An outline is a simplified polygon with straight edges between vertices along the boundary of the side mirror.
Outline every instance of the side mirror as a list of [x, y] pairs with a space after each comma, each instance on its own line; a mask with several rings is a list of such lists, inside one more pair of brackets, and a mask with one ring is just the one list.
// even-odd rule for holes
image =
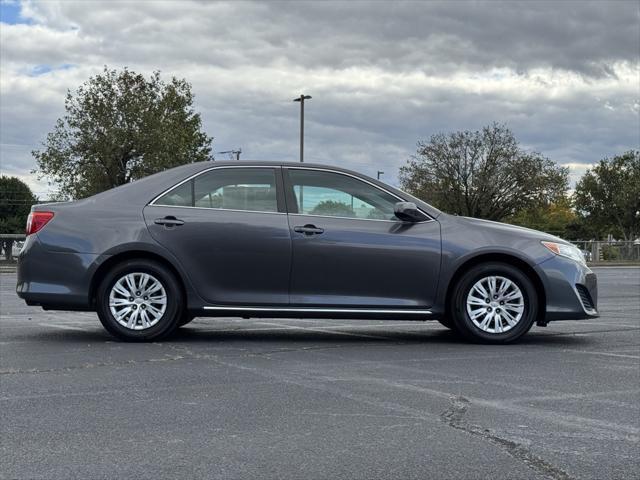
[[402, 221], [412, 222], [416, 222], [420, 221], [424, 219], [424, 215], [418, 209], [415, 203], [411, 202], [399, 202], [395, 204], [394, 213], [396, 217]]

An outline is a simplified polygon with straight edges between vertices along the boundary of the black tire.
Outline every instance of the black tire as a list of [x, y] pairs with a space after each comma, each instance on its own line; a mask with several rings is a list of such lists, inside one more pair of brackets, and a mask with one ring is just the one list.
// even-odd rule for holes
[[[103, 279], [97, 291], [96, 309], [101, 323], [107, 331], [120, 340], [132, 342], [142, 342], [159, 340], [168, 336], [175, 331], [184, 312], [184, 301], [181, 287], [178, 280], [172, 272], [160, 262], [144, 259], [126, 261], [117, 265], [110, 270]], [[166, 303], [165, 310], [156, 323], [149, 327], [141, 330], [134, 330], [120, 324], [110, 310], [109, 299], [112, 288], [124, 276], [132, 273], [144, 273], [152, 275], [162, 286], [166, 294]]]
[[[496, 262], [489, 262], [474, 266], [463, 274], [454, 288], [451, 298], [450, 311], [456, 330], [469, 340], [479, 343], [502, 344], [513, 342], [529, 331], [537, 317], [539, 305], [536, 289], [530, 279], [519, 269], [509, 264]], [[523, 307], [522, 315], [518, 322], [506, 332], [494, 333], [485, 331], [475, 324], [467, 310], [467, 298], [471, 290], [476, 283], [485, 277], [498, 276], [508, 279], [518, 287], [522, 295]], [[498, 304], [497, 308], [505, 309]]]

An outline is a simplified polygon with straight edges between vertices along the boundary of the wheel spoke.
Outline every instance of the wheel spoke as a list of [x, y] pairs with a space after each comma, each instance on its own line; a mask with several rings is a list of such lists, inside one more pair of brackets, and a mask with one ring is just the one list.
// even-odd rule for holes
[[150, 313], [154, 318], [155, 319], [160, 318], [164, 312], [149, 304], [148, 309]]
[[509, 301], [513, 300], [522, 299], [522, 295], [519, 289], [518, 289], [502, 297], [502, 300], [506, 302]]
[[499, 297], [503, 296], [511, 287], [514, 284], [508, 279], [503, 279], [502, 285], [501, 286], [497, 294], [498, 294]]
[[163, 289], [162, 285], [158, 283], [153, 283], [147, 290], [145, 293], [148, 295], [154, 293]]
[[524, 310], [524, 306], [523, 305], [519, 305], [505, 304], [504, 307], [505, 310], [510, 310], [518, 312], [522, 312]]
[[484, 287], [481, 282], [479, 282], [475, 284], [473, 288], [479, 292], [483, 297], [484, 298], [488, 298], [491, 296], [490, 295]]
[[495, 333], [501, 333], [503, 332], [503, 328], [501, 316], [500, 314], [496, 314], [494, 317], [494, 327]]
[[125, 281], [127, 284], [130, 293], [135, 293], [136, 290], [135, 279], [132, 274], [130, 274], [125, 277]]
[[141, 316], [141, 320], [144, 327], [147, 328], [151, 326], [149, 320], [147, 312], [144, 310], [142, 310], [140, 316]]
[[127, 316], [132, 310], [132, 309], [133, 308], [129, 307], [119, 311], [116, 316], [116, 320], [120, 321], [124, 320]]
[[155, 296], [153, 297], [149, 297], [149, 303], [154, 304], [159, 304], [163, 305], [166, 304], [166, 297]]
[[507, 311], [505, 310], [501, 313], [503, 313], [503, 315], [507, 321], [508, 325], [512, 327], [513, 326], [517, 323], [517, 320]]
[[150, 278], [149, 274], [148, 274], [144, 273], [146, 274], [142, 274], [139, 287], [141, 292], [146, 293], [146, 287], [148, 283]]
[[132, 302], [131, 302], [127, 299], [116, 298], [111, 300], [109, 306], [112, 307], [118, 307], [132, 305]]
[[128, 297], [130, 296], [130, 292], [122, 285], [120, 281], [114, 285], [112, 292], [113, 293], [114, 291], [119, 294], [123, 296]]
[[136, 325], [139, 312], [139, 310], [137, 309], [132, 311], [134, 312], [129, 316], [127, 324], [127, 328], [134, 329], [135, 325]]
[[484, 306], [486, 309], [486, 304], [485, 300], [479, 299], [476, 297], [470, 297], [468, 301], [467, 300], [467, 304], [472, 305]]
[[482, 330], [486, 330], [488, 327], [489, 322], [493, 319], [493, 312], [489, 313], [488, 313], [483, 320], [479, 325], [479, 326]]
[[496, 277], [491, 276], [493, 277], [488, 277], [489, 292], [491, 296], [496, 294]]

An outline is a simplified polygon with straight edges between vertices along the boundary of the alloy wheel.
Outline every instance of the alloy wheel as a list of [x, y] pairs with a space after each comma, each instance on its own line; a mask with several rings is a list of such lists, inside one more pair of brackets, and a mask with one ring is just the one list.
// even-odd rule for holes
[[515, 327], [522, 318], [525, 308], [525, 302], [523, 293], [517, 284], [508, 278], [501, 276], [488, 276], [480, 279], [471, 287], [466, 299], [466, 309], [469, 317], [477, 328], [485, 332], [495, 334], [505, 333]]
[[163, 316], [167, 307], [167, 296], [165, 288], [161, 282], [151, 274], [139, 272], [126, 274], [118, 279], [111, 288], [109, 296], [109, 308], [115, 320], [121, 325], [132, 330], [145, 330], [157, 324]]

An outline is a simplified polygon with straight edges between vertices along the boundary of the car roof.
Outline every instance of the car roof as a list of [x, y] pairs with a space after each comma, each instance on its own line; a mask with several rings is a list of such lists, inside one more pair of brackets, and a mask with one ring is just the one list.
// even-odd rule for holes
[[256, 166], [277, 167], [281, 166], [286, 167], [299, 167], [320, 168], [335, 169], [361, 175], [360, 173], [351, 171], [334, 165], [323, 164], [291, 161], [273, 161], [251, 160], [246, 160], [233, 161], [206, 161], [194, 163], [193, 165], [198, 165], [205, 169], [217, 166]]

